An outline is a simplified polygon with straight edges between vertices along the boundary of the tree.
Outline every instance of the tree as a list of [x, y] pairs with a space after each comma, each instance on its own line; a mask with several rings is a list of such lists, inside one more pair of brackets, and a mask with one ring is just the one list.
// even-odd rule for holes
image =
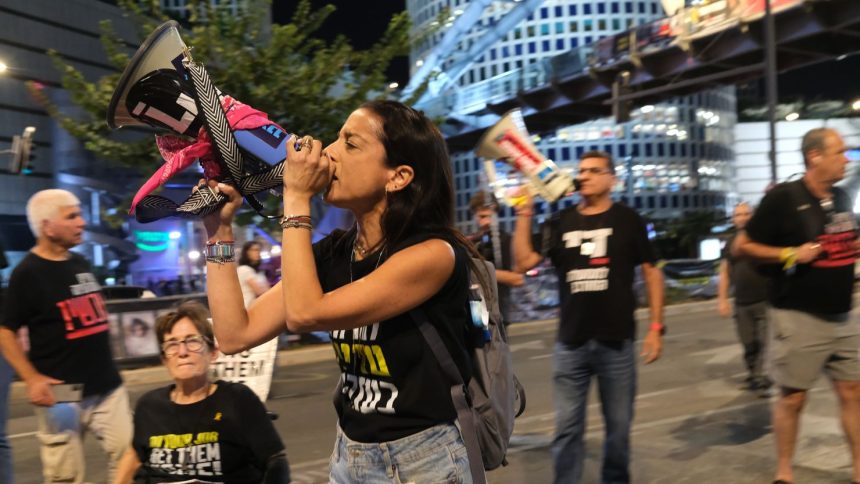
[[661, 257], [666, 259], [679, 258], [695, 258], [698, 250], [698, 243], [700, 239], [710, 234], [713, 227], [725, 222], [724, 217], [712, 211], [694, 211], [686, 214], [682, 217], [677, 219], [656, 221], [658, 236], [654, 243]]
[[[290, 23], [282, 25], [269, 25], [270, 0], [247, 0], [238, 14], [213, 6], [209, 0], [188, 0], [189, 17], [179, 20], [186, 26], [181, 35], [188, 46], [192, 46], [195, 60], [204, 64], [213, 81], [222, 91], [263, 112], [290, 132], [307, 133], [324, 140], [334, 140], [342, 121], [362, 102], [370, 98], [384, 96], [385, 71], [393, 58], [408, 53], [410, 23], [406, 12], [393, 16], [383, 37], [369, 50], [355, 51], [343, 35], [330, 42], [312, 36], [335, 9], [331, 4], [314, 10], [309, 0], [299, 0]], [[91, 82], [55, 52], [50, 52], [55, 65], [62, 73], [62, 86], [69, 92], [71, 100], [85, 112], [83, 118], [70, 116], [60, 111], [37, 85], [30, 85], [30, 91], [62, 127], [82, 142], [83, 146], [105, 160], [149, 174], [163, 162], [151, 137], [129, 142], [126, 136], [121, 139], [105, 125], [106, 110], [122, 71], [130, 60], [130, 54], [108, 20], [101, 23], [101, 40], [109, 61], [118, 71]], [[138, 26], [141, 40], [168, 18], [161, 10], [159, 0], [119, 0], [118, 4]], [[240, 222], [251, 223], [252, 217], [246, 215]]]

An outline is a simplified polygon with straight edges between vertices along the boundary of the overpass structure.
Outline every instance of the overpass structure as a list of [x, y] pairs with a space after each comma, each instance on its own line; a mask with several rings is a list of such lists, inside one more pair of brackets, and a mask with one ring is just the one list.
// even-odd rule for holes
[[[447, 119], [442, 127], [452, 151], [472, 148], [489, 125], [510, 109], [522, 108], [528, 130], [538, 133], [611, 115], [614, 106], [645, 105], [719, 86], [743, 82], [763, 76], [765, 71], [765, 31], [764, 0], [713, 0], [698, 6], [679, 10], [674, 15], [601, 39], [597, 42], [466, 87], [453, 87], [435, 97], [423, 100], [418, 107]], [[770, 0], [776, 27], [777, 68], [780, 72], [860, 52], [860, 0]]]

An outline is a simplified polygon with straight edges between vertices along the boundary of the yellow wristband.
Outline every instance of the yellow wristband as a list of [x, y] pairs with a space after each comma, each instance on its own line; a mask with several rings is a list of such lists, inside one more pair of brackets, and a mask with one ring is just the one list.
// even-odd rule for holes
[[797, 252], [796, 248], [792, 247], [786, 247], [781, 250], [780, 255], [780, 260], [783, 264], [783, 269], [787, 270], [791, 268], [796, 265], [797, 259]]

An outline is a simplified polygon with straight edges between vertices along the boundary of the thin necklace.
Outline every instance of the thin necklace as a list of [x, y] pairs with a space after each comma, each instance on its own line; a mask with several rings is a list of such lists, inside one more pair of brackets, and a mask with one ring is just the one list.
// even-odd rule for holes
[[[355, 354], [355, 335], [354, 330], [349, 330], [350, 338], [350, 351], [352, 352], [351, 363], [352, 374], [358, 377], [357, 364], [357, 358]], [[358, 236], [357, 232], [353, 242], [353, 249], [350, 254], [349, 269], [350, 283], [353, 283], [353, 269], [352, 267], [355, 262], [356, 245]], [[386, 244], [383, 244], [379, 251], [379, 254], [374, 269], [374, 271], [379, 267], [381, 260], [386, 248]]]

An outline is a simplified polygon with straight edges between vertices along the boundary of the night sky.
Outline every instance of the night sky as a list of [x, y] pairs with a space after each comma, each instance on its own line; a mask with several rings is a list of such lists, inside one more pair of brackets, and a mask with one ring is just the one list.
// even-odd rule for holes
[[[327, 4], [335, 5], [337, 9], [327, 20], [320, 30], [315, 33], [316, 37], [331, 40], [341, 33], [349, 38], [354, 48], [359, 49], [369, 48], [378, 40], [384, 32], [392, 16], [396, 13], [405, 10], [405, 0], [312, 0], [312, 6], [321, 7]], [[273, 19], [277, 24], [289, 21], [296, 3], [296, 0], [273, 0]], [[405, 56], [394, 60], [388, 71], [389, 80], [400, 82], [403, 87], [408, 81], [408, 57]]]

